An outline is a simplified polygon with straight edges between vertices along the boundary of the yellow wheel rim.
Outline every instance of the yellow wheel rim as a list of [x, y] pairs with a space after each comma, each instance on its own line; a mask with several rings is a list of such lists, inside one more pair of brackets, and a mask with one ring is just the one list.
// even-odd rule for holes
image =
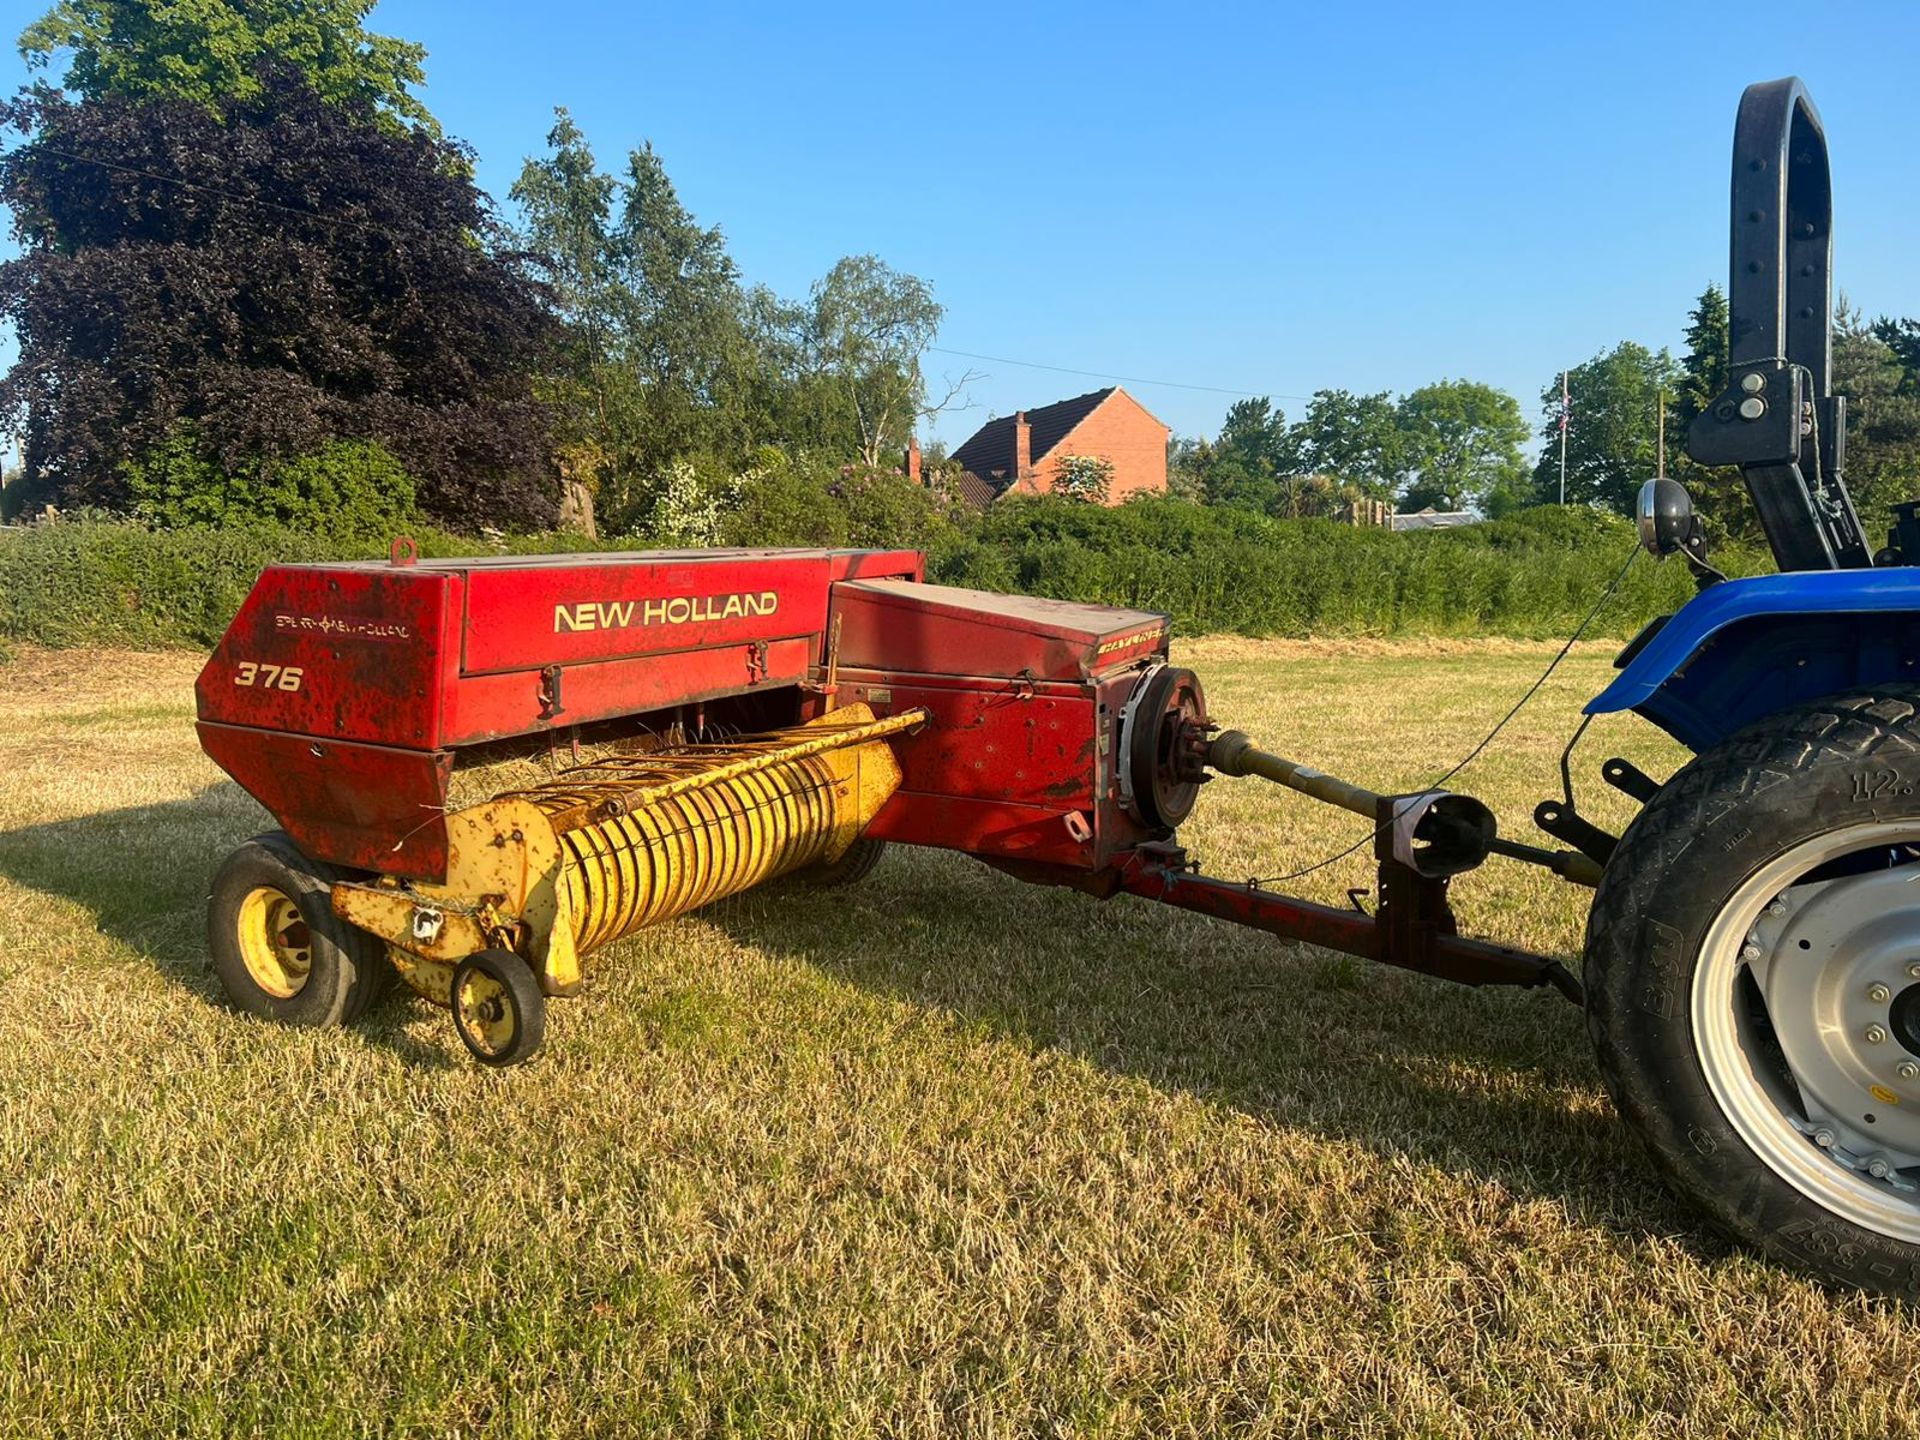
[[259, 886], [250, 891], [241, 903], [237, 922], [239, 950], [250, 978], [267, 994], [278, 999], [288, 999], [298, 994], [307, 982], [312, 962], [312, 938], [296, 901], [275, 887]]
[[517, 1032], [517, 1017], [505, 984], [478, 970], [468, 973], [453, 998], [454, 1008], [462, 1030], [489, 1055], [500, 1055], [510, 1047]]

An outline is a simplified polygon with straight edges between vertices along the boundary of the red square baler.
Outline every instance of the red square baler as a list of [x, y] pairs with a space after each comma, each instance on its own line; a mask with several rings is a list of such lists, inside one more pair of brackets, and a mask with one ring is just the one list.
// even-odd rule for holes
[[[642, 927], [796, 870], [832, 881], [863, 876], [887, 840], [961, 850], [1022, 877], [1111, 894], [1123, 889], [1345, 949], [1470, 980], [1559, 980], [1548, 961], [1453, 937], [1445, 876], [1484, 855], [1494, 836], [1483, 807], [1462, 797], [1330, 797], [1380, 816], [1381, 865], [1394, 867], [1401, 925], [1196, 876], [1174, 839], [1211, 767], [1303, 786], [1239, 736], [1215, 736], [1198, 678], [1168, 662], [1169, 621], [1158, 613], [928, 585], [921, 554], [886, 550], [723, 550], [429, 560], [399, 540], [388, 562], [276, 566], [264, 572], [198, 679], [199, 734], [207, 754], [272, 813], [283, 829], [242, 846], [223, 866], [211, 894], [210, 947], [225, 988], [244, 1009], [300, 1023], [337, 1023], [359, 1014], [393, 971], [452, 1011], [463, 1040], [483, 1062], [514, 1063], [539, 1046], [547, 997], [577, 990], [583, 954]], [[448, 805], [454, 768], [514, 748], [578, 755], [583, 739], [602, 757], [464, 809]]]

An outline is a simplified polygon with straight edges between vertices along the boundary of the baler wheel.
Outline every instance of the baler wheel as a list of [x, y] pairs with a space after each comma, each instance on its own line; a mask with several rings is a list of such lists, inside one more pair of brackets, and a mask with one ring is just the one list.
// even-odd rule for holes
[[864, 837], [856, 840], [835, 860], [806, 867], [795, 876], [811, 887], [825, 889], [847, 886], [865, 879], [884, 857], [886, 841]]
[[346, 873], [304, 856], [284, 833], [274, 832], [253, 838], [233, 852], [215, 875], [209, 901], [209, 945], [215, 972], [232, 1003], [245, 1012], [292, 1024], [316, 1026], [339, 1025], [357, 1019], [385, 991], [393, 971], [378, 940], [333, 915], [330, 886]]
[[449, 987], [456, 1030], [472, 1055], [483, 1064], [495, 1067], [511, 1066], [529, 1060], [544, 1041], [545, 1001], [531, 967], [520, 956], [503, 949], [489, 949], [466, 957], [456, 967]]

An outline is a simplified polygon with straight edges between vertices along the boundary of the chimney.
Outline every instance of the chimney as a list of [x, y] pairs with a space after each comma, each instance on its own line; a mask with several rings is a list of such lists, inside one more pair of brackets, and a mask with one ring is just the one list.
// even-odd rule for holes
[[916, 436], [910, 436], [905, 455], [904, 471], [907, 479], [916, 484], [922, 483], [922, 461], [921, 452]]
[[1014, 420], [1014, 477], [1016, 481], [1027, 478], [1031, 470], [1031, 429], [1025, 410], [1016, 413]]

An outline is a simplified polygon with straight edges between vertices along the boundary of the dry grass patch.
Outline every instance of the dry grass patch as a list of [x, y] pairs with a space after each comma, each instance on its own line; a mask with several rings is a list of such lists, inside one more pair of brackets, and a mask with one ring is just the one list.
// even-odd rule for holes
[[[1666, 1197], [1608, 1111], [1576, 1013], [1547, 994], [1462, 991], [1143, 904], [1030, 889], [955, 855], [897, 852], [851, 892], [757, 891], [604, 952], [584, 1001], [557, 1003], [541, 1061], [501, 1076], [469, 1064], [442, 1013], [399, 999], [361, 1028], [316, 1034], [252, 1023], [221, 1006], [205, 968], [202, 905], [213, 866], [265, 819], [197, 753], [190, 724], [194, 657], [27, 653], [0, 671], [0, 1434], [1588, 1435], [1901, 1435], [1919, 1423], [1920, 1323], [1899, 1307], [1833, 1295], [1710, 1240]], [[1223, 720], [1381, 789], [1429, 781], [1501, 714], [1552, 652], [1549, 646], [1347, 646], [1200, 640], [1188, 646]], [[1221, 873], [1281, 874], [1364, 832], [1363, 823], [1246, 781], [1211, 784], [1186, 838]], [[1521, 835], [1580, 702], [1609, 674], [1605, 650], [1583, 650], [1463, 782]], [[1497, 861], [1459, 887], [1470, 926], [1569, 955], [1579, 943], [1580, 893]], [[1597, 724], [1581, 772], [1620, 752], [1660, 774], [1679, 757], [1636, 721]], [[1300, 884], [1331, 901], [1367, 878], [1360, 856]], [[1602, 819], [1621, 820], [1625, 801], [1587, 785]]]

